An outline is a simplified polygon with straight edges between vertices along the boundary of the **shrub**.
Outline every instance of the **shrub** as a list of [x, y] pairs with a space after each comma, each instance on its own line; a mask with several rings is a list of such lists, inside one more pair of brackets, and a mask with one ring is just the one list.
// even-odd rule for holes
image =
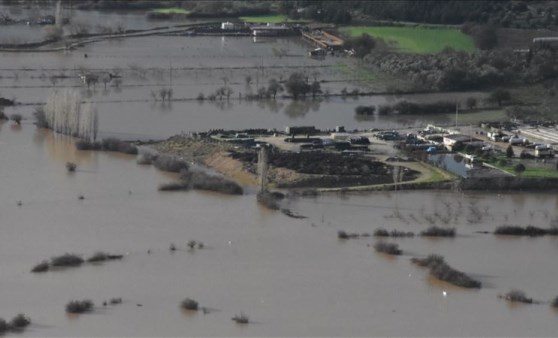
[[442, 228], [434, 226], [433, 226], [422, 232], [420, 234], [421, 236], [430, 237], [455, 237], [455, 228]]
[[190, 186], [186, 183], [182, 182], [170, 182], [168, 183], [163, 183], [159, 185], [158, 190], [161, 191], [173, 191], [188, 190]]
[[189, 298], [187, 298], [181, 302], [181, 308], [186, 310], [197, 311], [199, 306], [197, 301], [194, 300]]
[[213, 191], [227, 194], [238, 195], [243, 195], [243, 188], [235, 182], [227, 179], [223, 177], [215, 175], [211, 175], [205, 172], [185, 172], [183, 171], [180, 177], [183, 180], [190, 186], [195, 189]]
[[75, 172], [75, 171], [77, 167], [77, 165], [75, 163], [71, 162], [67, 162], [66, 164], [66, 168], [68, 172]]
[[431, 254], [433, 255], [430, 255], [425, 258], [413, 258], [412, 257], [411, 262], [419, 266], [424, 267], [429, 267], [438, 265], [445, 262], [443, 256], [437, 255]]
[[156, 168], [163, 171], [179, 173], [181, 170], [188, 170], [188, 164], [184, 161], [168, 155], [159, 155], [153, 163]]
[[360, 234], [356, 233], [348, 233], [344, 231], [338, 231], [338, 238], [341, 239], [346, 239], [357, 238], [361, 236]]
[[390, 234], [389, 233], [386, 229], [382, 228], [379, 228], [374, 231], [373, 236], [378, 237], [389, 237]]
[[248, 324], [249, 322], [249, 317], [246, 315], [241, 313], [240, 315], [236, 315], [232, 317], [232, 320], [239, 324]]
[[108, 254], [104, 252], [96, 252], [95, 254], [87, 259], [87, 262], [101, 262], [105, 261], [109, 259], [109, 254]]
[[403, 251], [399, 249], [398, 244], [394, 243], [388, 243], [381, 241], [374, 245], [375, 250], [378, 252], [387, 254], [392, 255], [401, 255]]
[[35, 119], [35, 125], [40, 128], [49, 128], [49, 124], [46, 118], [46, 115], [43, 107], [37, 107], [33, 113], [33, 115]]
[[144, 153], [146, 154], [141, 154], [137, 159], [137, 164], [142, 165], [151, 165], [157, 159], [157, 155], [156, 154]]
[[102, 149], [106, 151], [112, 151], [135, 155], [139, 152], [138, 151], [137, 147], [128, 142], [122, 141], [118, 139], [114, 138], [108, 138], [102, 140]]
[[76, 148], [79, 150], [101, 150], [102, 147], [101, 143], [97, 142], [92, 142], [84, 140], [80, 140], [76, 142]]
[[532, 298], [528, 298], [524, 292], [519, 290], [512, 290], [502, 296], [504, 299], [511, 302], [517, 302], [530, 304], [534, 303]]
[[15, 123], [19, 125], [21, 124], [22, 116], [21, 114], [12, 114], [11, 116], [10, 114], [10, 119], [15, 122]]
[[558, 308], [558, 296], [556, 297], [555, 297], [551, 304], [552, 307], [557, 308]]
[[7, 322], [4, 319], [0, 318], [0, 334], [1, 334], [9, 330], [9, 326]]
[[525, 165], [521, 163], [518, 164], [514, 166], [514, 170], [516, 174], [521, 175], [526, 169]]
[[358, 115], [370, 115], [374, 114], [375, 110], [376, 110], [375, 106], [357, 106], [355, 109], [355, 113]]
[[54, 266], [77, 266], [81, 265], [84, 261], [80, 256], [73, 254], [66, 253], [66, 254], [59, 256], [53, 257], [51, 260], [51, 265]]
[[447, 264], [442, 256], [436, 255], [430, 255], [424, 259], [416, 258], [411, 259], [411, 262], [419, 266], [429, 268], [430, 274], [439, 279], [457, 286], [468, 288], [480, 288], [481, 284], [479, 281], [475, 280], [464, 273], [456, 270]]
[[514, 153], [512, 145], [510, 143], [506, 149], [506, 157], [508, 158], [512, 158], [514, 155]]
[[80, 301], [70, 301], [66, 306], [66, 312], [68, 313], [79, 314], [92, 311], [92, 310], [94, 306], [93, 302], [90, 300], [82, 300]]
[[23, 314], [19, 314], [13, 318], [10, 322], [10, 327], [14, 329], [19, 330], [23, 329], [28, 326], [31, 322], [31, 320]]
[[0, 120], [8, 120], [8, 116], [6, 116], [4, 112], [0, 106]]
[[42, 261], [42, 262], [38, 264], [30, 270], [34, 273], [39, 273], [48, 271], [50, 267], [49, 262], [47, 261]]
[[543, 236], [549, 234], [553, 235], [557, 232], [553, 229], [548, 229], [548, 230], [532, 226], [528, 226], [524, 228], [519, 226], [501, 226], [496, 228], [493, 234], [500, 235], [525, 236], [532, 236], [530, 237]]
[[279, 210], [280, 208], [279, 203], [277, 199], [273, 194], [268, 191], [262, 191], [257, 194], [257, 202], [262, 205], [269, 209], [274, 210]]
[[431, 267], [430, 270], [431, 275], [439, 279], [461, 287], [468, 288], [480, 288], [481, 284], [479, 281], [475, 280], [464, 273], [460, 271], [456, 270], [444, 262], [438, 264]]
[[121, 304], [122, 302], [122, 298], [112, 298], [109, 300], [109, 304], [114, 305]]
[[407, 232], [395, 230], [393, 230], [390, 232], [390, 236], [393, 237], [414, 237], [415, 234], [412, 232]]

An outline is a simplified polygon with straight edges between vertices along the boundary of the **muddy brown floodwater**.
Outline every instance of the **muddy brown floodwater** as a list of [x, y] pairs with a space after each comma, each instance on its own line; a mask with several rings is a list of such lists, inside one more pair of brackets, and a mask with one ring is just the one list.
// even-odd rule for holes
[[[158, 192], [157, 185], [177, 178], [148, 166], [137, 166], [134, 156], [109, 153], [76, 151], [73, 139], [37, 129], [32, 123], [33, 104], [6, 108], [8, 114], [19, 112], [25, 116], [21, 126], [0, 121], [0, 318], [8, 319], [21, 312], [32, 318], [32, 325], [17, 336], [70, 337], [109, 336], [558, 336], [558, 314], [547, 303], [558, 295], [557, 237], [513, 238], [481, 234], [503, 224], [546, 227], [558, 224], [557, 194], [516, 193], [504, 194], [479, 194], [444, 191], [385, 192], [298, 198], [284, 202], [293, 212], [309, 218], [295, 219], [260, 207], [252, 190], [239, 197], [200, 192]], [[163, 138], [179, 132], [223, 128], [282, 128], [286, 125], [314, 125], [326, 129], [340, 124], [352, 128], [393, 127], [428, 123], [430, 119], [410, 119], [403, 117], [377, 117], [354, 119], [354, 106], [391, 103], [405, 97], [381, 96], [344, 100], [338, 97], [320, 102], [255, 102], [237, 101], [216, 103], [189, 101], [200, 92], [210, 94], [227, 80], [237, 94], [253, 90], [273, 77], [287, 76], [295, 69], [324, 80], [321, 87], [334, 91], [368, 87], [343, 65], [347, 60], [332, 57], [320, 62], [303, 56], [310, 47], [295, 39], [272, 39], [255, 42], [248, 38], [194, 37], [148, 37], [117, 41], [106, 41], [67, 53], [21, 54], [0, 53], [1, 94], [27, 104], [44, 102], [51, 89], [77, 88], [98, 104], [101, 134], [132, 138]], [[338, 241], [337, 230], [370, 234], [378, 227], [418, 232], [432, 225], [456, 227], [458, 236], [452, 239], [396, 238], [404, 255], [392, 259], [373, 252], [374, 238]], [[432, 279], [427, 272], [412, 265], [408, 259], [433, 253], [443, 255], [450, 265], [483, 282], [481, 290], [464, 290]], [[29, 270], [42, 260], [68, 252], [89, 256], [100, 250], [125, 255], [122, 260], [33, 275]], [[101, 72], [116, 71], [123, 75], [121, 86], [86, 90], [75, 77], [80, 68]], [[515, 287], [543, 304], [510, 306], [496, 296]], [[168, 105], [150, 101], [150, 92], [171, 84], [168, 69], [173, 69], [174, 98], [185, 99]], [[91, 314], [67, 317], [63, 307], [71, 300], [91, 299], [97, 305]], [[196, 299], [208, 312], [183, 313], [178, 306], [186, 298]], [[230, 318], [244, 312], [253, 323], [239, 326]], [[205, 248], [193, 251], [186, 250], [189, 240], [203, 241]], [[446, 94], [412, 96], [417, 100], [448, 99]], [[123, 304], [103, 307], [102, 301], [121, 296]], [[76, 173], [68, 173], [64, 167], [69, 160], [78, 164]], [[48, 78], [55, 74], [68, 76], [57, 81], [55, 88]], [[288, 50], [288, 56], [278, 57], [272, 48]], [[463, 99], [471, 93], [458, 93], [451, 97]], [[112, 20], [142, 20], [115, 16]], [[248, 89], [245, 79], [248, 74], [253, 78]], [[95, 11], [96, 21], [105, 17]], [[171, 243], [179, 249], [170, 253]], [[270, 69], [261, 71], [261, 62]]]
[[[158, 193], [156, 185], [174, 178], [149, 167], [138, 166], [133, 156], [76, 151], [72, 140], [24, 123], [20, 128], [7, 122], [0, 124], [0, 258], [0, 317], [8, 318], [21, 311], [32, 318], [33, 324], [22, 336], [448, 336], [555, 336], [558, 332], [556, 314], [547, 304], [511, 307], [496, 296], [513, 288], [520, 288], [537, 300], [548, 301], [558, 294], [556, 260], [558, 245], [557, 238], [503, 238], [476, 232], [491, 231], [500, 224], [529, 224], [545, 227], [556, 221], [558, 200], [556, 194], [466, 194], [455, 192], [386, 192], [352, 196], [327, 196], [295, 199], [288, 203], [291, 209], [309, 218], [300, 221], [259, 207], [252, 192], [239, 198], [199, 192]], [[410, 238], [397, 240], [405, 254], [393, 260], [373, 252], [373, 238], [339, 241], [336, 231], [372, 232], [379, 227], [419, 232], [431, 224], [443, 225], [457, 227], [457, 238], [436, 240]], [[468, 291], [432, 280], [426, 272], [410, 264], [409, 258], [432, 253], [444, 255], [450, 264], [480, 280], [484, 289]], [[90, 255], [99, 250], [125, 254], [124, 260], [41, 274], [30, 274], [29, 269], [43, 259], [67, 252]], [[64, 307], [68, 300], [90, 298], [98, 305], [93, 313], [72, 317], [65, 316]], [[214, 311], [185, 314], [180, 311], [179, 302], [189, 296]], [[256, 323], [238, 327], [230, 318], [243, 311]], [[188, 240], [203, 241], [206, 248], [192, 252], [185, 250]], [[123, 297], [123, 304], [104, 308], [100, 304], [111, 297]], [[69, 175], [64, 167], [67, 161], [77, 162], [77, 172]], [[180, 249], [172, 254], [167, 248], [172, 242]]]

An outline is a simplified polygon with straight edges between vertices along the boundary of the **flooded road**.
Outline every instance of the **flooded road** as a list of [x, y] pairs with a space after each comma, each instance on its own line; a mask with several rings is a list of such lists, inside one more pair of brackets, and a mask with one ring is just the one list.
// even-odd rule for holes
[[[43, 131], [26, 122], [19, 129], [8, 122], [0, 125], [1, 182], [0, 197], [0, 286], [0, 317], [8, 318], [22, 311], [33, 319], [33, 325], [21, 336], [372, 336], [391, 335], [414, 336], [490, 336], [494, 335], [555, 336], [558, 332], [556, 314], [547, 304], [511, 306], [496, 297], [514, 287], [523, 290], [532, 298], [547, 302], [558, 294], [555, 284], [558, 243], [555, 238], [508, 238], [476, 233], [504, 224], [547, 226], [556, 222], [558, 199], [554, 194], [526, 194], [492, 195], [449, 192], [387, 192], [350, 196], [327, 196], [291, 200], [289, 207], [309, 218], [300, 221], [258, 207], [253, 194], [236, 197], [201, 192], [159, 193], [156, 186], [173, 178], [150, 167], [137, 166], [133, 156], [75, 151], [72, 140]], [[373, 237], [340, 242], [336, 231], [371, 232], [380, 227], [418, 232], [433, 224], [457, 227], [457, 238], [433, 240], [418, 237], [397, 240], [405, 255], [393, 259], [376, 253], [372, 250]], [[482, 281], [482, 290], [463, 290], [431, 279], [425, 271], [411, 265], [408, 258], [434, 253], [443, 255], [451, 265]], [[126, 254], [123, 260], [34, 275], [28, 271], [39, 261], [67, 252], [89, 256], [98, 250]], [[68, 318], [63, 308], [70, 299], [91, 299], [98, 305], [93, 313]], [[178, 304], [186, 297], [194, 298], [211, 312], [184, 314]], [[244, 327], [236, 324], [229, 319], [242, 311], [255, 323]], [[188, 240], [202, 240], [207, 248], [191, 252], [185, 248]], [[102, 307], [101, 302], [112, 297], [123, 297], [122, 305]], [[66, 173], [65, 161], [76, 161], [79, 170], [72, 174]], [[172, 242], [180, 249], [172, 254], [167, 248]]]

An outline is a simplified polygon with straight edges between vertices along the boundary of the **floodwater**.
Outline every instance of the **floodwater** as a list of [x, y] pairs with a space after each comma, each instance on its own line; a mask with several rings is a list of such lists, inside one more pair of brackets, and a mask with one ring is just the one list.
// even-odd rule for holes
[[[152, 168], [137, 165], [133, 156], [105, 153], [76, 151], [71, 139], [37, 129], [28, 122], [18, 128], [7, 122], [0, 124], [0, 216], [0, 317], [10, 318], [21, 311], [31, 317], [34, 324], [20, 336], [452, 336], [554, 336], [558, 333], [557, 314], [547, 303], [558, 294], [556, 262], [558, 243], [556, 238], [505, 238], [476, 232], [489, 231], [502, 224], [548, 226], [557, 222], [558, 197], [554, 194], [465, 194], [457, 192], [383, 192], [351, 196], [327, 196], [295, 199], [286, 203], [292, 210], [309, 218], [300, 220], [260, 208], [253, 194], [235, 197], [199, 192], [158, 193], [157, 184], [174, 179]], [[397, 240], [405, 255], [392, 259], [373, 252], [374, 238], [338, 241], [337, 230], [372, 233], [378, 227], [418, 232], [431, 224], [456, 227], [458, 235], [455, 239], [428, 240], [418, 237]], [[483, 282], [482, 290], [463, 290], [431, 279], [425, 271], [410, 264], [409, 258], [434, 253], [443, 255], [450, 264]], [[90, 255], [99, 250], [127, 254], [123, 260], [96, 265], [86, 264], [78, 268], [33, 274], [28, 271], [41, 260], [67, 252]], [[496, 297], [512, 288], [519, 288], [543, 304], [511, 306]], [[69, 300], [88, 298], [98, 305], [93, 313], [68, 317], [63, 308]], [[178, 303], [188, 296], [209, 309], [209, 313], [182, 313]], [[255, 323], [245, 326], [236, 324], [229, 318], [243, 312]], [[189, 240], [203, 241], [206, 247], [192, 252], [185, 249]], [[123, 297], [122, 305], [102, 307], [101, 302], [112, 297]], [[67, 160], [78, 163], [78, 171], [69, 175], [64, 167]], [[172, 242], [180, 249], [172, 254], [167, 248]]]
[[[215, 37], [199, 36], [189, 37], [151, 36], [121, 40], [111, 40], [92, 44], [71, 52], [41, 53], [0, 53], [0, 90], [3, 96], [13, 98], [24, 104], [43, 104], [51, 91], [69, 89], [81, 90], [84, 98], [96, 102], [99, 113], [99, 129], [106, 134], [127, 135], [139, 137], [168, 137], [182, 131], [197, 131], [212, 128], [266, 128], [282, 130], [287, 126], [300, 125], [314, 125], [320, 128], [343, 126], [349, 129], [396, 128], [415, 126], [425, 126], [430, 123], [446, 124], [455, 122], [453, 114], [418, 118], [413, 116], [357, 116], [354, 111], [357, 106], [393, 104], [401, 100], [422, 101], [455, 100], [463, 102], [469, 96], [483, 97], [482, 93], [425, 94], [409, 95], [380, 95], [343, 98], [339, 96], [295, 101], [280, 98], [285, 93], [279, 93], [276, 100], [249, 101], [244, 98], [268, 84], [269, 79], [285, 80], [293, 72], [304, 72], [309, 78], [321, 81], [322, 91], [337, 95], [343, 90], [378, 91], [377, 83], [370, 86], [364, 81], [352, 60], [340, 57], [328, 57], [324, 60], [316, 60], [305, 56], [311, 47], [299, 38], [269, 38], [256, 42], [250, 37]], [[106, 87], [102, 82], [88, 89], [78, 80], [78, 73], [93, 72], [102, 76], [109, 73], [118, 74], [123, 77], [107, 83]], [[195, 100], [201, 92], [206, 98], [225, 85], [231, 86], [233, 93], [230, 98], [213, 101]], [[174, 101], [170, 103], [152, 99], [163, 88], [172, 88]], [[8, 113], [17, 112], [30, 117], [35, 106], [21, 106], [9, 109]]]
[[[26, 117], [21, 126], [0, 121], [0, 318], [8, 319], [23, 311], [34, 323], [19, 336], [383, 336], [558, 336], [557, 314], [547, 303], [558, 295], [556, 261], [558, 238], [508, 238], [479, 233], [503, 224], [547, 226], [558, 224], [558, 197], [554, 194], [478, 194], [447, 191], [381, 192], [358, 195], [332, 195], [288, 200], [285, 205], [308, 219], [295, 219], [259, 207], [252, 192], [236, 197], [195, 191], [167, 193], [157, 191], [157, 186], [176, 177], [136, 163], [133, 155], [76, 151], [73, 139], [35, 128], [31, 119], [33, 104], [6, 109], [6, 113], [20, 112]], [[44, 102], [51, 89], [77, 88], [97, 103], [101, 134], [133, 138], [163, 138], [179, 132], [220, 128], [281, 128], [287, 125], [314, 125], [327, 128], [342, 124], [350, 128], [394, 127], [428, 122], [406, 117], [354, 118], [354, 106], [395, 102], [402, 97], [384, 96], [297, 102], [284, 101], [252, 102], [236, 100], [236, 94], [255, 90], [271, 78], [285, 78], [296, 69], [326, 81], [321, 86], [331, 91], [366, 87], [334, 57], [321, 61], [304, 57], [309, 47], [296, 39], [272, 39], [255, 43], [249, 38], [191, 37], [146, 37], [94, 44], [69, 53], [19, 54], [0, 53], [1, 95], [28, 104]], [[418, 232], [431, 225], [456, 227], [458, 235], [455, 239], [430, 240], [418, 237], [396, 240], [405, 254], [394, 259], [373, 252], [373, 238], [338, 241], [337, 230], [372, 233], [378, 227]], [[410, 264], [409, 258], [433, 253], [444, 255], [450, 265], [482, 281], [482, 290], [464, 290], [431, 279], [425, 271]], [[67, 252], [88, 256], [99, 250], [125, 254], [124, 260], [38, 274], [28, 272], [39, 261]], [[85, 90], [75, 77], [80, 68], [122, 74], [122, 84]], [[191, 101], [199, 92], [210, 93], [227, 81], [235, 91], [234, 100], [215, 103]], [[496, 296], [513, 288], [521, 289], [542, 304], [511, 306]], [[97, 306], [91, 314], [66, 316], [64, 305], [74, 299], [91, 299]], [[150, 100], [150, 92], [172, 83], [175, 98], [184, 99], [167, 104]], [[187, 297], [196, 299], [209, 312], [183, 313], [178, 304]], [[230, 318], [244, 312], [254, 323], [238, 326]], [[202, 241], [206, 248], [188, 252], [186, 244], [190, 240]], [[102, 307], [102, 302], [112, 297], [123, 297], [120, 305]], [[65, 165], [69, 160], [78, 164], [77, 173], [66, 173]], [[417, 95], [416, 100], [444, 99], [448, 96]], [[72, 76], [52, 84], [48, 77], [61, 74]], [[180, 249], [172, 254], [168, 249], [172, 242]], [[282, 47], [288, 56], [275, 55]], [[246, 75], [253, 77], [249, 86], [245, 82]], [[261, 71], [261, 65], [275, 67]]]

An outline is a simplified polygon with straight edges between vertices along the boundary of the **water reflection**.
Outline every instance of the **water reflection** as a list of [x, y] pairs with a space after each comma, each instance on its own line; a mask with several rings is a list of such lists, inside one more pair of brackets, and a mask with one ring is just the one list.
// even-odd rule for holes
[[320, 108], [321, 99], [307, 99], [305, 100], [293, 100], [285, 107], [284, 111], [285, 115], [286, 115], [292, 118], [301, 118], [311, 111], [316, 113]]

